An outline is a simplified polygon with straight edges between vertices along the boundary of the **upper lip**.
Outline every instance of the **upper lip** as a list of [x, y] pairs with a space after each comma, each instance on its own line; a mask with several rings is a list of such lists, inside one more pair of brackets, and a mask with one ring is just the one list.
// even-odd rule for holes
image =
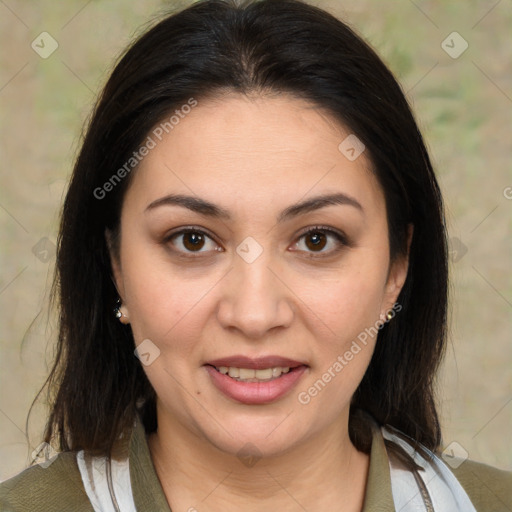
[[214, 366], [218, 368], [222, 366], [252, 369], [263, 369], [277, 367], [287, 367], [291, 368], [299, 366], [306, 365], [306, 363], [275, 355], [271, 355], [257, 358], [252, 358], [241, 355], [237, 355], [233, 356], [230, 356], [209, 361], [205, 364]]

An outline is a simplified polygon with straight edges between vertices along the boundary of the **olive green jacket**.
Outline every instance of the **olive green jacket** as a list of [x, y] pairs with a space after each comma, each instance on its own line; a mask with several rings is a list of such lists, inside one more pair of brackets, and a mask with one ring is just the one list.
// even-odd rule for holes
[[[31, 466], [12, 478], [0, 483], [0, 512], [94, 512], [84, 488], [74, 452], [62, 452], [45, 468], [40, 465]], [[466, 460], [456, 470], [452, 470], [470, 498], [478, 512], [512, 512], [512, 472], [501, 471], [486, 465]], [[143, 424], [138, 421], [130, 440], [130, 449], [129, 467], [134, 501], [138, 512], [171, 512], [151, 459]], [[370, 458], [370, 465], [365, 497], [363, 512], [394, 512], [388, 456], [380, 430], [376, 429], [373, 435]]]

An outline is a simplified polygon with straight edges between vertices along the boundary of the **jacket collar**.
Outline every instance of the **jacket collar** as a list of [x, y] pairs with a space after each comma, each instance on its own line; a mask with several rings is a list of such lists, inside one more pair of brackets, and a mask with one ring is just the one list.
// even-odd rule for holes
[[[133, 496], [136, 509], [140, 512], [148, 512], [156, 510], [164, 512], [171, 512], [151, 458], [145, 430], [141, 420], [137, 418], [130, 441], [130, 474]], [[372, 440], [368, 478], [366, 487], [364, 504], [362, 512], [395, 512], [392, 494], [388, 456], [381, 431], [377, 424], [372, 420], [371, 424], [372, 432]]]

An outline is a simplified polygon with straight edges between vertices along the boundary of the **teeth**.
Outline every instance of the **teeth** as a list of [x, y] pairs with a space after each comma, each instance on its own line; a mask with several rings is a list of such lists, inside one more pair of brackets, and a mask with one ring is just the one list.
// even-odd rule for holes
[[255, 378], [255, 373], [257, 372], [253, 369], [247, 369], [241, 368], [238, 370], [239, 374], [238, 377], [243, 380], [245, 380]]
[[230, 367], [228, 372], [230, 377], [234, 377], [235, 378], [239, 377], [240, 372], [240, 368]]
[[256, 370], [252, 369], [222, 366], [217, 368], [219, 372], [226, 375], [227, 374], [231, 377], [237, 380], [250, 382], [267, 381], [280, 377], [284, 373], [288, 373], [290, 369], [289, 367], [276, 367]]

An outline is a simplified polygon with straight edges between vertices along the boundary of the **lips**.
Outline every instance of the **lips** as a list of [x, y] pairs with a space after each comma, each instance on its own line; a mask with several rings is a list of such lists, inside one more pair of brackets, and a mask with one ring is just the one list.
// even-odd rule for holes
[[[241, 355], [236, 355], [208, 361], [203, 365], [214, 386], [227, 397], [236, 402], [251, 405], [262, 405], [271, 403], [285, 397], [297, 385], [299, 381], [307, 372], [310, 367], [306, 363], [288, 358], [275, 355], [253, 358]], [[265, 370], [271, 368], [281, 374], [270, 380], [237, 379], [225, 373], [228, 368], [231, 369], [235, 368], [241, 370]]]
[[222, 366], [252, 369], [258, 370], [259, 369], [263, 369], [275, 367], [285, 367], [294, 368], [300, 366], [308, 366], [306, 363], [275, 355], [271, 355], [258, 358], [252, 358], [241, 355], [236, 355], [228, 357], [222, 358], [209, 361], [205, 364], [218, 368]]
[[[249, 405], [260, 405], [269, 404], [287, 396], [307, 372], [308, 368], [304, 365], [297, 366], [279, 377], [268, 381], [252, 382], [237, 381], [229, 376], [221, 373], [212, 365], [206, 364], [204, 367], [211, 380], [212, 384], [226, 397], [238, 403]], [[280, 362], [286, 362], [282, 357]], [[227, 360], [218, 360], [222, 362]]]

